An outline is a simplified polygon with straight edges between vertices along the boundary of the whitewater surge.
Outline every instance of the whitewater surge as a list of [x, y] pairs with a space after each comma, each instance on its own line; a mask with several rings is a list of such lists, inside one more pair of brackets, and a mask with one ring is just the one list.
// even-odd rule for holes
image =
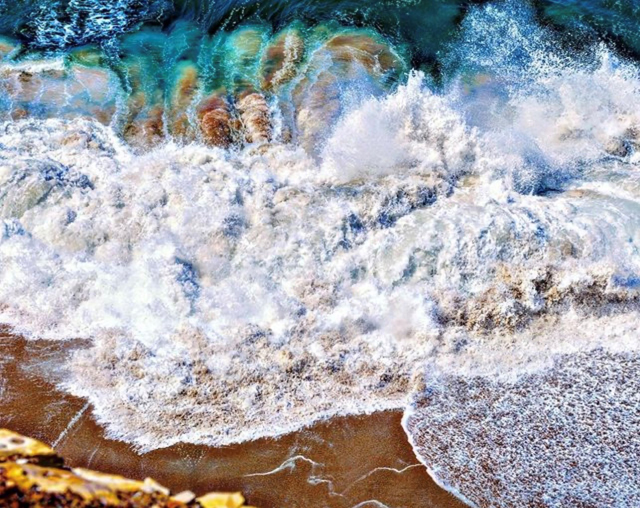
[[[586, 135], [591, 146], [596, 135], [580, 128], [580, 136], [557, 136], [549, 161], [542, 171], [520, 151], [501, 152], [492, 137], [502, 135], [467, 126], [460, 110], [460, 98], [434, 94], [417, 74], [390, 96], [365, 102], [338, 123], [319, 164], [300, 150], [280, 144], [237, 153], [169, 143], [144, 155], [135, 155], [104, 127], [88, 121], [24, 121], [5, 124], [0, 139], [3, 148], [1, 278], [2, 319], [22, 332], [50, 338], [92, 337], [95, 345], [72, 361], [72, 392], [88, 397], [113, 434], [145, 448], [181, 441], [221, 444], [289, 430], [322, 416], [402, 406], [418, 367], [433, 354], [465, 354], [465, 344], [476, 349], [474, 334], [504, 329], [507, 338], [495, 338], [498, 350], [513, 332], [536, 318], [608, 305], [616, 312], [628, 312], [637, 296], [635, 245], [639, 219], [634, 155], [610, 155], [605, 148], [618, 137], [602, 139], [600, 151], [585, 152], [574, 147]], [[559, 110], [558, 124], [578, 113], [560, 98], [555, 105], [545, 101], [540, 107]], [[633, 119], [623, 118], [612, 135], [619, 136]], [[581, 74], [597, 83], [606, 69]], [[567, 189], [549, 188], [548, 176], [567, 185]], [[620, 110], [612, 110], [610, 122], [620, 117]], [[516, 105], [535, 99], [516, 97]]]
[[[402, 57], [368, 34], [325, 38], [303, 59], [295, 28], [275, 40], [285, 55], [259, 93], [236, 75], [238, 119], [222, 94], [209, 104], [209, 125], [224, 126], [225, 143], [207, 147], [200, 135], [185, 139], [163, 131], [164, 140], [143, 151], [126, 142], [121, 120], [65, 115], [22, 114], [0, 125], [0, 320], [26, 336], [62, 340], [84, 336], [92, 343], [69, 360], [65, 390], [88, 399], [108, 434], [145, 450], [186, 442], [220, 446], [296, 430], [323, 417], [409, 407], [404, 424], [418, 454], [439, 482], [479, 505], [492, 498], [491, 482], [475, 482], [481, 463], [468, 462], [474, 453], [484, 456], [503, 430], [483, 420], [488, 442], [477, 446], [465, 431], [445, 420], [474, 410], [474, 393], [506, 393], [499, 401], [506, 413], [553, 399], [559, 408], [581, 404], [584, 390], [553, 392], [554, 372], [568, 384], [576, 366], [586, 390], [602, 375], [637, 360], [640, 283], [640, 71], [601, 42], [575, 54], [562, 50], [563, 40], [534, 21], [532, 11], [491, 6], [470, 10], [443, 68], [452, 77], [439, 87], [423, 72], [411, 71], [395, 86], [387, 78], [405, 67]], [[492, 462], [489, 477], [531, 456], [524, 447]], [[510, 475], [498, 492], [525, 505], [533, 500]], [[28, 80], [9, 63], [9, 83], [25, 94], [39, 71], [30, 66]], [[226, 45], [266, 47], [260, 32], [244, 32]], [[91, 107], [121, 108], [122, 96], [89, 94]], [[183, 85], [189, 105], [199, 104], [201, 88]], [[293, 83], [279, 95], [268, 94], [281, 80]], [[250, 131], [238, 145], [226, 122], [236, 130]], [[591, 402], [608, 396], [604, 388], [590, 392]], [[513, 421], [526, 429], [535, 414]], [[106, 70], [100, 83], [116, 83]], [[41, 80], [59, 78], [50, 68]], [[185, 126], [198, 114], [190, 108]], [[561, 435], [573, 432], [569, 421]]]

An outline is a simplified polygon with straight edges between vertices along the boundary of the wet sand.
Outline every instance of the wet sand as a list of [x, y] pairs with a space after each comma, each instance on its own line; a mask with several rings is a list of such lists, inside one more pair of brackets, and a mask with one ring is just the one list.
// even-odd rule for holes
[[418, 462], [401, 429], [401, 412], [384, 412], [369, 416], [337, 418], [277, 439], [265, 439], [224, 448], [189, 445], [180, 445], [139, 455], [126, 444], [106, 438], [103, 430], [94, 420], [90, 409], [84, 400], [67, 395], [55, 388], [60, 379], [58, 367], [73, 348], [83, 347], [83, 341], [64, 342], [28, 341], [0, 331], [0, 425], [54, 445], [72, 466], [86, 467], [140, 479], [150, 476], [175, 491], [192, 490], [198, 494], [213, 490], [242, 491], [250, 504], [263, 508], [325, 507], [330, 508], [372, 507], [407, 508], [460, 508], [465, 506], [436, 485]]

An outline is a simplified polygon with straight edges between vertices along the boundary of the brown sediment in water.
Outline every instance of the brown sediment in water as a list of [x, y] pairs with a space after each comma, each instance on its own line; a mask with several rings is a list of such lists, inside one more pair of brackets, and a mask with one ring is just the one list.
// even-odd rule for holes
[[175, 491], [188, 489], [200, 494], [214, 490], [243, 492], [249, 504], [261, 507], [313, 507], [340, 508], [385, 506], [403, 508], [457, 508], [465, 506], [437, 486], [418, 462], [400, 425], [401, 412], [386, 412], [365, 416], [337, 418], [277, 439], [264, 439], [223, 448], [183, 444], [139, 455], [127, 444], [106, 438], [103, 430], [94, 420], [86, 401], [69, 395], [54, 386], [60, 381], [60, 366], [71, 351], [87, 344], [82, 341], [53, 342], [47, 341], [32, 341], [0, 332], [0, 425], [51, 444], [74, 467], [84, 467], [138, 479], [151, 477]]

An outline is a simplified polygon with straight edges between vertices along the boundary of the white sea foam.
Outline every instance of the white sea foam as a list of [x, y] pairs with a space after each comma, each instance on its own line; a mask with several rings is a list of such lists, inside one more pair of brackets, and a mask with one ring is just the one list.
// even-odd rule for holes
[[[640, 79], [636, 68], [615, 58], [601, 45], [580, 60], [567, 58], [546, 32], [531, 23], [531, 13], [488, 7], [470, 14], [459, 50], [475, 73], [489, 72], [481, 85], [472, 90], [467, 119], [481, 131], [493, 129], [488, 145], [511, 161], [511, 170], [503, 173], [498, 186], [546, 196], [542, 215], [540, 198], [525, 198], [540, 219], [536, 239], [559, 244], [543, 255], [510, 256], [505, 272], [493, 272], [499, 280], [495, 288], [468, 300], [456, 299], [448, 318], [493, 327], [497, 318], [513, 325], [532, 312], [538, 316], [526, 328], [493, 336], [490, 340], [470, 340], [466, 334], [445, 336], [442, 347], [423, 367], [425, 372], [402, 422], [416, 453], [436, 481], [470, 506], [637, 506], [639, 470], [633, 458], [637, 453], [631, 436], [638, 424], [637, 378], [638, 338], [638, 259], [634, 246], [637, 236], [638, 103]], [[478, 38], [498, 38], [509, 34], [500, 45], [477, 46]], [[550, 312], [556, 301], [564, 308], [558, 313]], [[497, 81], [490, 71], [491, 67], [502, 70]], [[554, 274], [537, 264], [551, 262]], [[514, 224], [526, 224], [528, 220], [514, 217]], [[591, 307], [586, 313], [579, 310], [587, 301]], [[487, 97], [492, 114], [486, 115]], [[523, 250], [537, 240], [531, 237]], [[505, 108], [501, 97], [510, 97]]]
[[[146, 450], [183, 441], [219, 445], [290, 431], [325, 416], [403, 407], [429, 361], [447, 373], [516, 375], [546, 366], [553, 354], [609, 346], [633, 350], [639, 288], [640, 198], [639, 172], [640, 80], [635, 69], [601, 48], [588, 63], [537, 59], [521, 75], [496, 66], [492, 73], [478, 71], [442, 92], [433, 92], [415, 72], [393, 94], [360, 102], [339, 119], [317, 159], [292, 145], [274, 143], [237, 152], [169, 142], [143, 154], [135, 154], [107, 128], [85, 119], [5, 122], [0, 131], [0, 319], [28, 335], [58, 339], [89, 337], [94, 345], [72, 358], [66, 389], [88, 398], [110, 434]], [[581, 336], [560, 332], [573, 329], [581, 323]]]
[[597, 350], [556, 357], [548, 369], [508, 381], [485, 377], [456, 376], [432, 370], [425, 376], [428, 386], [405, 416], [403, 423], [417, 454], [440, 484], [472, 506], [541, 506], [558, 507], [587, 505], [631, 508], [640, 504], [640, 492], [637, 487], [638, 469], [636, 459], [639, 449], [635, 435], [640, 416], [640, 402], [638, 398], [638, 354], [626, 352], [613, 353]]

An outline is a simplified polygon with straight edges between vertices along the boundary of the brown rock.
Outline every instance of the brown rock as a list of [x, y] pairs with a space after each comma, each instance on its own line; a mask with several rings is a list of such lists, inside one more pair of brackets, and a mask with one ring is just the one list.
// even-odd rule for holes
[[211, 493], [197, 499], [198, 504], [203, 508], [239, 508], [244, 506], [244, 502], [245, 500], [241, 493], [233, 493], [229, 494], [225, 493]]
[[63, 459], [57, 455], [53, 449], [41, 442], [21, 435], [6, 429], [0, 429], [0, 463], [5, 462], [13, 462], [17, 461], [46, 466], [63, 466]]
[[105, 506], [114, 507], [138, 507], [181, 508], [188, 506], [172, 499], [165, 492], [146, 482], [136, 482], [115, 476], [95, 474], [93, 478], [84, 478], [73, 471], [41, 467], [29, 464], [20, 464], [8, 462], [0, 465], [0, 504], [7, 506], [53, 507], [60, 508], [72, 507], [76, 508]]
[[244, 506], [244, 497], [239, 493], [211, 493], [197, 499], [194, 493], [186, 491], [172, 497], [170, 491], [152, 479], [148, 478], [141, 482], [114, 475], [110, 475], [79, 468], [70, 470], [63, 467], [63, 459], [58, 456], [53, 449], [43, 443], [20, 435], [5, 429], [0, 429], [0, 507], [15, 507], [95, 508], [102, 507], [144, 508], [239, 508]]
[[228, 147], [233, 143], [232, 118], [229, 106], [226, 100], [217, 94], [208, 98], [200, 108], [198, 114], [200, 124], [200, 128], [203, 139], [207, 144], [224, 148]]
[[252, 93], [240, 99], [237, 105], [243, 127], [245, 139], [247, 143], [262, 143], [270, 141], [272, 133], [269, 107], [264, 96], [258, 93]]

